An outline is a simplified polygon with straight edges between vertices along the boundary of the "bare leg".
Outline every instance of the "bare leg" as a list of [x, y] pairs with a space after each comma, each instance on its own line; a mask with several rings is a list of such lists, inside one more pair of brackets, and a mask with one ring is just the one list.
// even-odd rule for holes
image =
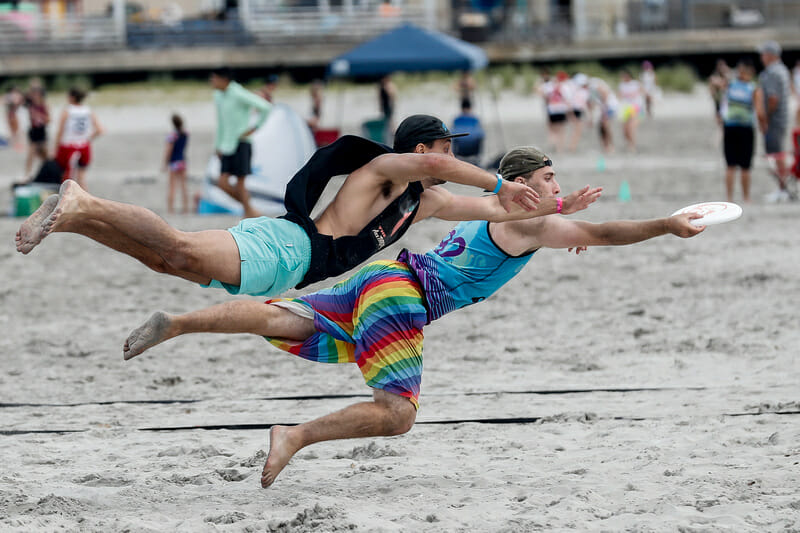
[[168, 182], [167, 203], [168, 213], [174, 213], [174, 199], [177, 176], [176, 178], [176, 171], [170, 170], [168, 174]]
[[89, 191], [86, 182], [86, 167], [82, 167], [78, 166], [76, 170], [76, 175], [75, 180], [78, 184], [84, 191]]
[[746, 169], [742, 168], [740, 172], [741, 172], [741, 182], [743, 197], [744, 202], [750, 204], [750, 190], [751, 176], [750, 169]]
[[231, 175], [228, 173], [222, 173], [217, 182], [217, 186], [230, 196], [241, 203], [241, 199], [238, 195], [238, 192], [236, 188], [230, 185], [229, 179]]
[[241, 202], [244, 209], [245, 216], [249, 218], [253, 218], [261, 216], [259, 212], [253, 208], [250, 202], [250, 194], [245, 185], [245, 177], [239, 177], [237, 183], [236, 188]]
[[409, 432], [415, 421], [417, 411], [408, 399], [379, 389], [374, 389], [372, 402], [363, 402], [349, 406], [342, 410], [296, 426], [273, 426], [270, 430], [270, 449], [261, 477], [261, 486], [266, 488], [273, 484], [277, 476], [299, 450], [311, 444], [324, 441], [342, 439], [397, 435]]
[[186, 170], [179, 171], [177, 176], [180, 189], [181, 189], [182, 203], [183, 208], [182, 212], [185, 214], [189, 213], [189, 197], [187, 183], [187, 174]]
[[117, 250], [137, 258], [156, 271], [169, 273], [194, 281], [206, 283], [213, 279], [235, 285], [240, 284], [240, 259], [237, 245], [229, 232], [222, 230], [209, 230], [198, 232], [182, 232], [172, 227], [160, 217], [151, 211], [142, 207], [97, 198], [85, 192], [72, 179], [62, 183], [57, 206], [43, 223], [43, 237], [57, 231], [83, 234]]
[[730, 166], [726, 167], [725, 180], [726, 193], [727, 201], [732, 202], [734, 193], [734, 183], [736, 167]]
[[286, 309], [256, 301], [238, 300], [217, 305], [182, 315], [172, 315], [162, 312], [156, 312], [143, 324], [130, 334], [123, 348], [124, 359], [128, 360], [154, 346], [179, 335], [204, 332], [213, 333], [244, 333], [302, 341], [308, 338], [315, 333], [313, 319], [301, 317]]

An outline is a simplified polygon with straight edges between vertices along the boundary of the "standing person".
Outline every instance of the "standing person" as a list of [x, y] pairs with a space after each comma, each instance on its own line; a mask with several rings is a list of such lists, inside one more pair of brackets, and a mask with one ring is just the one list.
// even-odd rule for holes
[[659, 91], [657, 83], [656, 73], [652, 64], [649, 60], [642, 63], [642, 70], [640, 74], [640, 79], [644, 93], [646, 111], [648, 118], [653, 118], [653, 108], [654, 100], [658, 97]]
[[[408, 432], [414, 425], [419, 405], [423, 360], [423, 327], [448, 313], [485, 300], [522, 271], [528, 262], [544, 248], [582, 248], [588, 246], [627, 245], [668, 234], [686, 238], [704, 230], [689, 223], [701, 215], [687, 214], [645, 221], [613, 221], [595, 224], [552, 214], [534, 219], [493, 223], [483, 221], [461, 222], [435, 248], [422, 255], [403, 250], [396, 261], [375, 261], [330, 289], [288, 300], [230, 302], [176, 317], [159, 311], [129, 335], [122, 353], [127, 360], [168, 339], [193, 332], [248, 333], [263, 336], [276, 347], [314, 362], [357, 363], [368, 386], [373, 388], [373, 401], [359, 403], [297, 426], [273, 426], [270, 430], [270, 450], [262, 472], [261, 485], [265, 488], [272, 485], [281, 471], [301, 448], [326, 440], [398, 435]], [[533, 147], [514, 149], [504, 156], [499, 169], [504, 179], [532, 186], [543, 199], [559, 198], [560, 188], [549, 158]], [[585, 188], [575, 197], [563, 199], [562, 215], [584, 209], [598, 197], [601, 190]]]
[[[451, 133], [438, 118], [426, 115], [416, 115], [406, 118], [396, 131], [394, 153], [383, 145], [349, 135], [317, 151], [289, 182], [285, 199], [287, 214], [280, 218], [263, 217], [247, 219], [229, 230], [179, 231], [147, 208], [93, 197], [72, 182], [66, 183], [22, 224], [16, 235], [16, 249], [26, 255], [52, 232], [78, 233], [138, 260], [156, 272], [170, 274], [208, 287], [223, 288], [232, 294], [275, 295], [346, 272], [401, 238], [412, 224], [431, 216], [451, 220], [503, 217], [515, 202], [532, 212], [525, 216], [534, 216], [556, 210], [554, 201], [538, 207], [535, 192], [521, 184], [507, 182], [473, 165], [456, 160], [450, 151], [451, 139], [463, 134]], [[479, 198], [453, 195], [438, 185], [446, 180], [491, 190], [496, 194]], [[347, 175], [332, 201], [312, 220], [311, 214], [331, 177]]]
[[768, 158], [775, 161], [779, 189], [767, 197], [768, 201], [774, 202], [793, 199], [787, 188], [789, 174], [784, 151], [785, 140], [789, 126], [790, 75], [787, 68], [781, 60], [782, 49], [776, 41], [767, 41], [759, 47], [761, 61], [765, 68], [759, 75], [759, 91], [761, 101], [757, 107], [759, 128], [764, 136], [765, 151]]
[[9, 131], [9, 144], [17, 150], [20, 146], [20, 132], [18, 110], [24, 101], [24, 97], [20, 90], [15, 86], [11, 86], [6, 91], [4, 98], [4, 102], [6, 120]]
[[[213, 70], [208, 81], [215, 90], [213, 96], [217, 114], [217, 124], [215, 148], [221, 164], [221, 172], [217, 183], [218, 187], [242, 204], [245, 217], [256, 217], [259, 213], [250, 205], [250, 195], [245, 185], [245, 177], [251, 173], [251, 160], [252, 150], [250, 136], [264, 123], [271, 108], [271, 104], [254, 93], [249, 91], [233, 80], [231, 70], [225, 67]], [[254, 109], [258, 114], [256, 121], [251, 125], [251, 113]], [[228, 180], [232, 176], [236, 178], [236, 185], [232, 186]]]
[[56, 147], [56, 152], [55, 160], [64, 171], [62, 182], [72, 179], [76, 181], [81, 189], [88, 190], [85, 179], [86, 171], [92, 159], [91, 142], [103, 133], [103, 129], [94, 113], [89, 106], [82, 104], [87, 94], [82, 90], [74, 87], [67, 92], [68, 103], [60, 116], [55, 139]]
[[473, 95], [476, 86], [474, 78], [469, 70], [463, 70], [461, 73], [455, 87], [459, 98], [459, 108], [463, 110], [466, 108], [472, 109], [473, 105]]
[[621, 111], [621, 119], [623, 122], [623, 130], [624, 136], [627, 142], [627, 147], [631, 152], [635, 152], [637, 148], [637, 137], [638, 119], [643, 107], [643, 91], [641, 83], [632, 77], [631, 72], [624, 69], [621, 73], [621, 80], [618, 87], [619, 100]]
[[725, 60], [720, 58], [716, 61], [715, 68], [709, 79], [709, 90], [714, 104], [715, 112], [715, 121], [722, 127], [722, 119], [720, 112], [721, 102], [731, 76], [730, 72], [730, 68]]
[[572, 110], [572, 134], [569, 149], [572, 152], [576, 151], [582, 135], [583, 125], [584, 121], [589, 119], [588, 113], [588, 109], [590, 97], [589, 80], [588, 76], [582, 73], [576, 73], [572, 79], [572, 89], [570, 95], [570, 103]]
[[393, 128], [393, 118], [396, 102], [397, 90], [390, 74], [386, 74], [379, 81], [378, 101], [381, 114], [384, 124], [384, 140], [389, 139], [389, 133]]
[[795, 119], [795, 127], [792, 133], [792, 137], [794, 156], [794, 163], [792, 167], [792, 174], [795, 180], [800, 180], [800, 106], [798, 106]]
[[613, 134], [611, 126], [616, 115], [618, 106], [618, 101], [614, 92], [606, 81], [598, 77], [594, 77], [589, 80], [590, 99], [588, 105], [591, 114], [595, 105], [599, 108], [598, 126], [598, 130], [605, 153], [610, 153], [614, 151], [613, 138]]
[[572, 112], [570, 105], [570, 87], [568, 74], [564, 71], [559, 71], [556, 75], [556, 80], [551, 80], [548, 76], [538, 90], [544, 99], [548, 121], [549, 140], [550, 144], [556, 152], [560, 151], [563, 147], [565, 140], [565, 135], [567, 122]]
[[279, 76], [275, 74], [268, 75], [264, 84], [260, 92], [261, 96], [269, 103], [274, 104], [275, 102], [275, 94], [279, 81]]
[[168, 182], [167, 205], [169, 213], [174, 213], [174, 199], [176, 188], [180, 190], [184, 215], [189, 212], [189, 198], [187, 184], [187, 163], [185, 153], [189, 135], [185, 130], [182, 118], [177, 114], [172, 114], [171, 119], [174, 130], [167, 137], [164, 161], [164, 168], [168, 173]]
[[795, 64], [792, 70], [792, 82], [793, 90], [796, 102], [796, 103], [800, 109], [800, 59], [798, 59]]
[[733, 202], [734, 184], [736, 169], [739, 168], [743, 198], [746, 203], [750, 203], [750, 172], [752, 157], [754, 149], [754, 124], [755, 120], [756, 84], [752, 81], [754, 72], [752, 64], [744, 59], [738, 62], [736, 69], [737, 74], [736, 78], [729, 82], [721, 104], [720, 112], [723, 122], [723, 141], [726, 166], [725, 181], [727, 200]]
[[323, 105], [323, 95], [324, 85], [321, 80], [316, 79], [311, 83], [310, 88], [311, 112], [311, 116], [307, 122], [312, 132], [317, 130], [320, 126], [321, 116]]
[[48, 156], [47, 151], [47, 126], [50, 121], [50, 116], [48, 107], [46, 101], [45, 90], [41, 83], [32, 83], [28, 91], [25, 101], [29, 116], [29, 127], [28, 134], [29, 146], [25, 164], [25, 175], [26, 179], [31, 179], [34, 159], [39, 158], [42, 163], [47, 160]]

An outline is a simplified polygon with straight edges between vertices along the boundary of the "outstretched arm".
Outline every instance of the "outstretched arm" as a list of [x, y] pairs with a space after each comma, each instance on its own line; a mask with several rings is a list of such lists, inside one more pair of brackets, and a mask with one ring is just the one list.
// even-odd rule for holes
[[407, 183], [431, 177], [440, 180], [478, 187], [487, 191], [496, 191], [501, 207], [510, 212], [514, 203], [528, 210], [536, 209], [538, 194], [526, 185], [505, 180], [498, 180], [498, 177], [478, 167], [446, 155], [431, 153], [422, 154], [410, 153], [406, 154], [386, 154], [373, 159], [368, 165], [380, 178], [389, 180], [395, 183]]
[[670, 233], [683, 238], [691, 237], [703, 231], [705, 226], [693, 226], [690, 221], [702, 216], [695, 213], [688, 213], [665, 218], [641, 221], [613, 221], [602, 223], [592, 223], [584, 221], [569, 220], [561, 218], [553, 220], [546, 230], [537, 235], [538, 246], [553, 248], [571, 248], [587, 246], [618, 245], [625, 245], [632, 244]]
[[588, 185], [561, 199], [559, 211], [559, 201], [555, 198], [541, 199], [536, 211], [528, 211], [516, 206], [512, 211], [506, 211], [501, 205], [499, 199], [495, 196], [472, 197], [460, 195], [454, 195], [440, 187], [432, 187], [425, 191], [417, 220], [431, 216], [446, 220], [458, 221], [465, 220], [487, 220], [491, 222], [500, 222], [525, 219], [558, 213], [571, 214], [585, 209], [600, 196], [603, 188], [590, 188]]

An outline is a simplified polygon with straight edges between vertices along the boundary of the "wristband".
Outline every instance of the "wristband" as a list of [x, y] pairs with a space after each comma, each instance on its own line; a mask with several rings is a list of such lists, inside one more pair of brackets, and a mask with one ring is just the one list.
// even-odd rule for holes
[[500, 190], [502, 186], [503, 181], [502, 177], [498, 172], [496, 175], [497, 179], [497, 183], [493, 191], [492, 192], [493, 194], [497, 194]]
[[561, 213], [562, 211], [563, 203], [563, 199], [560, 197], [556, 197], [557, 208], [556, 209], [556, 213]]

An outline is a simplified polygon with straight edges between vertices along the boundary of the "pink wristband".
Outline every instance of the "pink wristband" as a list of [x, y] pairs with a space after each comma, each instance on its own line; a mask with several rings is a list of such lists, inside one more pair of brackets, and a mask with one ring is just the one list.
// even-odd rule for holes
[[562, 211], [563, 203], [563, 199], [560, 197], [556, 197], [557, 206], [556, 213], [561, 213]]

